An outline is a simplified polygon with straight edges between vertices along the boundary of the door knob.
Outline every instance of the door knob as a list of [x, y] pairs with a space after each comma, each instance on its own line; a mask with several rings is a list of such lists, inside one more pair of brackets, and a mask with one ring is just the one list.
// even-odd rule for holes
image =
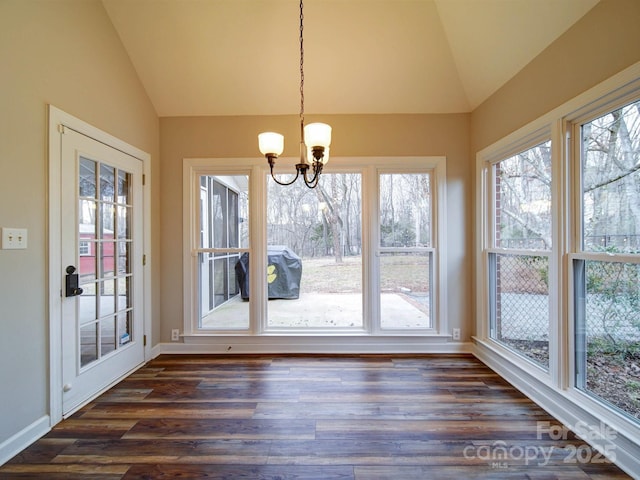
[[69, 297], [81, 295], [83, 293], [83, 289], [79, 287], [79, 276], [76, 272], [76, 267], [72, 265], [66, 266], [65, 291], [65, 296]]

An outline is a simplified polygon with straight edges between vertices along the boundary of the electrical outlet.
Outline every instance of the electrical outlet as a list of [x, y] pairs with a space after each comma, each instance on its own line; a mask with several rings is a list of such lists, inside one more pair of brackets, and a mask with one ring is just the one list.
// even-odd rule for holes
[[172, 341], [176, 342], [180, 340], [180, 336], [179, 329], [172, 329], [171, 332], [171, 341]]
[[453, 340], [460, 340], [460, 329], [458, 328], [454, 328], [452, 331], [452, 336]]
[[27, 249], [27, 229], [19, 228], [10, 228], [2, 227], [2, 249]]

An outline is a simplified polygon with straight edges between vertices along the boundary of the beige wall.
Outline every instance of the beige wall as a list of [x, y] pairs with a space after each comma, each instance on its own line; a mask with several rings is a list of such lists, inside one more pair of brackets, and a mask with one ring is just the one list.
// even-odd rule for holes
[[[466, 253], [470, 251], [471, 226], [470, 209], [471, 173], [468, 156], [469, 114], [452, 115], [340, 115], [317, 118], [308, 117], [308, 121], [326, 121], [333, 126], [332, 162], [339, 162], [339, 156], [419, 156], [442, 155], [447, 156], [447, 202], [448, 214], [446, 220], [448, 239], [446, 265], [448, 276], [448, 310], [450, 327], [461, 327], [464, 338], [470, 336], [470, 264]], [[182, 254], [182, 159], [192, 157], [258, 157], [257, 134], [268, 129], [285, 133], [286, 143], [285, 156], [297, 156], [299, 125], [297, 116], [273, 117], [178, 117], [161, 119], [161, 166], [162, 256], [160, 260], [163, 271], [161, 290], [162, 340], [168, 342], [170, 329], [183, 327]]]
[[[182, 328], [182, 163], [183, 157], [245, 157], [257, 155], [256, 134], [269, 128], [284, 132], [288, 139], [287, 156], [296, 156], [298, 128], [297, 117], [215, 117], [158, 119], [99, 0], [0, 0], [0, 226], [28, 228], [29, 248], [23, 251], [0, 251], [0, 381], [2, 397], [0, 404], [0, 443], [48, 413], [48, 341], [46, 301], [47, 261], [47, 193], [47, 139], [46, 104], [51, 104], [152, 154], [154, 279], [154, 344], [168, 340], [170, 328]], [[445, 155], [447, 159], [448, 216], [448, 305], [451, 327], [460, 326], [466, 339], [472, 332], [472, 293], [473, 173], [474, 153], [640, 59], [640, 0], [604, 0], [472, 114], [446, 115], [346, 115], [307, 119], [328, 121], [334, 127], [333, 162], [341, 156]]]
[[[602, 0], [595, 7], [472, 113], [471, 118], [471, 151], [469, 168], [475, 169], [475, 156], [477, 152], [533, 121], [640, 60], [640, 0]], [[473, 203], [475, 200], [477, 179], [473, 179]], [[472, 256], [476, 257], [476, 251], [470, 250]], [[471, 286], [475, 292], [475, 279]], [[474, 242], [477, 234], [474, 228]]]
[[28, 248], [24, 250], [0, 250], [0, 383], [1, 387], [0, 416], [0, 443], [48, 413], [48, 388], [49, 370], [47, 292], [47, 104], [51, 104], [151, 154], [153, 174], [157, 174], [159, 125], [157, 117], [99, 0], [0, 0], [0, 227], [20, 227], [28, 229]]
[[512, 79], [473, 112], [471, 123], [471, 146], [473, 154], [562, 104], [640, 60], [640, 0], [602, 0], [570, 29], [525, 67]]

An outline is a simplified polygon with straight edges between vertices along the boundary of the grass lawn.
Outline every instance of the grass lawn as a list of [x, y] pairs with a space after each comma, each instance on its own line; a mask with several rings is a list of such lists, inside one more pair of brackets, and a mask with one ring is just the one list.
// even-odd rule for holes
[[[301, 293], [357, 293], [362, 292], [362, 258], [358, 257], [344, 257], [342, 263], [336, 263], [334, 257], [308, 258], [302, 259]], [[382, 292], [393, 292], [408, 291], [424, 292], [428, 291], [428, 257], [423, 255], [380, 256], [381, 288]]]

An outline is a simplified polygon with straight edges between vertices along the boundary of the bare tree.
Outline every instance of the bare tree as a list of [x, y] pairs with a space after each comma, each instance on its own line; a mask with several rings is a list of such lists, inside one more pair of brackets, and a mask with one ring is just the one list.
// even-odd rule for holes
[[499, 234], [500, 245], [504, 247], [539, 248], [550, 249], [552, 240], [551, 235], [551, 167], [550, 142], [545, 142], [502, 161], [496, 165], [496, 211]]
[[585, 247], [589, 249], [614, 249], [624, 251], [638, 251], [640, 230], [640, 101], [593, 120], [582, 127], [583, 147], [583, 217], [585, 241]]
[[324, 203], [326, 207], [322, 212], [329, 226], [331, 234], [333, 247], [333, 253], [336, 263], [342, 263], [341, 234], [343, 223], [340, 213], [340, 198], [337, 181], [337, 174], [330, 175], [331, 191], [331, 196], [325, 189], [323, 183], [319, 183], [315, 190], [319, 201]]

